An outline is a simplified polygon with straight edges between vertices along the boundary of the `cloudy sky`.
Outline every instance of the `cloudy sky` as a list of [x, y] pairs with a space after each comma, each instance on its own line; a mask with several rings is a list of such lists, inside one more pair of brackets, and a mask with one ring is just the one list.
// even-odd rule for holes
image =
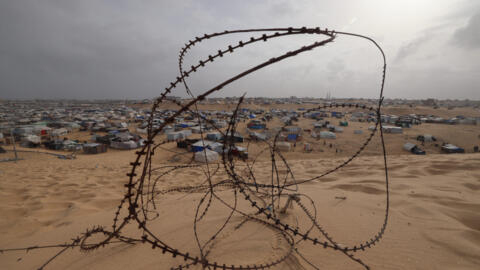
[[[228, 1], [224, 0], [208, 1], [191, 0], [187, 1], [67, 0], [1, 0], [0, 5], [0, 98], [92, 98], [139, 99], [156, 97], [178, 74], [178, 50], [189, 40], [199, 35], [233, 29], [307, 26], [354, 32], [372, 37], [383, 47], [387, 57], [387, 77], [385, 96], [389, 98], [405, 98], [480, 99], [480, 0], [380, 0], [322, 1], [316, 0]], [[271, 66], [232, 84], [215, 96], [238, 96], [246, 92], [248, 96], [301, 96], [324, 97], [328, 91], [335, 97], [377, 97], [381, 76], [381, 58], [377, 50], [367, 41], [339, 35], [333, 43]], [[321, 36], [309, 35], [283, 38], [256, 44], [216, 61], [191, 77], [189, 83], [196, 94], [248, 68], [278, 55], [322, 39]], [[206, 41], [194, 48], [186, 58], [187, 66], [241, 40], [249, 39], [250, 35], [232, 35]], [[184, 88], [178, 88], [174, 95], [185, 96]]]

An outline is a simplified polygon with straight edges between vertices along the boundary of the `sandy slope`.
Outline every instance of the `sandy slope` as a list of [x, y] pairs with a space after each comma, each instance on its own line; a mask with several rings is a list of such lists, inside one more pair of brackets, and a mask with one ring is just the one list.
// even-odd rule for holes
[[[389, 224], [383, 240], [373, 248], [355, 254], [374, 269], [477, 269], [480, 264], [480, 154], [466, 154], [465, 155], [389, 156], [391, 187], [391, 204]], [[111, 226], [114, 211], [122, 196], [128, 164], [135, 157], [132, 151], [111, 151], [100, 155], [79, 155], [76, 160], [62, 160], [44, 154], [22, 153], [23, 160], [16, 163], [0, 163], [0, 248], [8, 248], [68, 242], [72, 238], [94, 225]], [[382, 157], [366, 156], [359, 158], [343, 169], [320, 180], [301, 186], [299, 192], [309, 195], [316, 201], [318, 221], [339, 243], [352, 245], [364, 242], [375, 235], [383, 222], [385, 199]], [[278, 232], [260, 223], [248, 221], [239, 228], [233, 228], [243, 220], [239, 215], [233, 217], [231, 225], [213, 242], [210, 257], [221, 264], [261, 264], [279, 257], [287, 251], [287, 244]], [[81, 253], [76, 249], [70, 250], [51, 263], [47, 269], [166, 269], [181, 264], [183, 260], [166, 255], [145, 245], [122, 244], [114, 244], [90, 253]], [[160, 218], [150, 224], [163, 240], [181, 250], [198, 253], [193, 233], [192, 224], [195, 207], [202, 194], [169, 193], [158, 200]], [[322, 269], [363, 269], [342, 254], [310, 243], [299, 243], [298, 248], [304, 257]], [[11, 252], [0, 254], [0, 269], [36, 269], [56, 252], [53, 248], [27, 252]], [[290, 160], [296, 179], [314, 176], [330, 168], [342, 160], [338, 158]], [[228, 210], [216, 201], [199, 227], [201, 241], [205, 241], [224, 221]], [[199, 170], [185, 170], [174, 174], [160, 183], [160, 188], [200, 184], [205, 179]], [[296, 205], [280, 218], [303, 228], [308, 227], [307, 219]], [[276, 269], [311, 269], [298, 255], [290, 257]], [[269, 181], [269, 168], [267, 163], [259, 163], [255, 172], [260, 181]], [[225, 190], [218, 193], [225, 201], [233, 202], [233, 192]], [[137, 226], [126, 227], [125, 234], [138, 236]], [[239, 208], [251, 214], [251, 209], [241, 198]], [[343, 196], [346, 200], [336, 199]]]

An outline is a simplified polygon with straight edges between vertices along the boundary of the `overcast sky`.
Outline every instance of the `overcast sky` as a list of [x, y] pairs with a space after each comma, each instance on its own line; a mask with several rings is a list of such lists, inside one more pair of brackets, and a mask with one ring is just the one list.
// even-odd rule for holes
[[[372, 37], [383, 47], [387, 57], [387, 75], [385, 93], [386, 98], [423, 98], [480, 99], [480, 0], [381, 0], [321, 1], [317, 0], [233, 1], [192, 1], [60, 0], [1, 0], [0, 5], [0, 98], [72, 98], [87, 99], [110, 98], [119, 99], [130, 98], [139, 99], [156, 97], [178, 74], [178, 51], [188, 40], [200, 35], [233, 29], [283, 27], [318, 27], [357, 33]], [[232, 84], [216, 96], [239, 96], [245, 92], [249, 96], [299, 96], [324, 97], [328, 91], [335, 97], [378, 97], [382, 64], [379, 52], [367, 41], [339, 35], [334, 42], [264, 69]], [[190, 84], [195, 93], [200, 93], [231, 76], [270, 58], [322, 39], [321, 36], [310, 35], [303, 37], [285, 37], [272, 41], [259, 43], [216, 61], [191, 77]], [[231, 35], [196, 45], [185, 60], [188, 66], [240, 40], [249, 39], [250, 35]], [[172, 94], [185, 97], [185, 91], [180, 87]]]

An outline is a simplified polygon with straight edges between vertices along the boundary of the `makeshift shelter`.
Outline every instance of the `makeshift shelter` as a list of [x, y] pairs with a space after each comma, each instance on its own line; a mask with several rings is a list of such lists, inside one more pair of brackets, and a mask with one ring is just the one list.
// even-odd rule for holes
[[363, 131], [361, 130], [354, 130], [354, 134], [363, 134]]
[[291, 144], [287, 142], [276, 142], [276, 150], [283, 151], [290, 151], [291, 149]]
[[55, 129], [50, 133], [54, 136], [63, 136], [67, 134], [68, 132], [69, 131], [65, 128], [58, 128], [60, 129]]
[[134, 149], [138, 148], [139, 147], [138, 143], [132, 140], [127, 140], [129, 141], [111, 141], [110, 146], [111, 147], [115, 149], [125, 150]]
[[320, 138], [327, 139], [336, 139], [336, 134], [332, 132], [326, 131], [321, 131], [319, 134]]
[[177, 144], [177, 148], [182, 148], [186, 149], [190, 147], [192, 147], [190, 146], [198, 140], [192, 139], [186, 139], [184, 140], [178, 141]]
[[343, 117], [343, 113], [341, 112], [337, 112], [333, 111], [332, 113], [331, 111], [331, 117], [334, 117], [339, 118]]
[[306, 143], [304, 145], [304, 151], [307, 152], [312, 152], [313, 149], [311, 145], [312, 144]]
[[301, 127], [297, 126], [285, 126], [284, 128], [283, 126], [283, 130], [289, 134], [297, 134], [301, 133], [302, 130]]
[[209, 150], [210, 149], [205, 149], [202, 151], [195, 152], [194, 157], [195, 161], [203, 163], [212, 162], [216, 161], [219, 159], [219, 155], [217, 152]]
[[465, 153], [465, 150], [462, 148], [456, 146], [452, 144], [446, 144], [441, 147], [441, 150], [446, 153]]
[[107, 145], [103, 144], [95, 143], [86, 143], [88, 144], [83, 144], [83, 150], [85, 154], [96, 154], [103, 153], [107, 151]]
[[320, 129], [326, 126], [326, 122], [322, 121], [320, 121], [313, 123], [314, 130], [315, 129]]
[[266, 133], [250, 132], [249, 134], [250, 138], [254, 139], [255, 140], [260, 140], [264, 141], [268, 139], [268, 135]]
[[29, 135], [34, 133], [33, 127], [23, 126], [25, 127], [18, 127], [14, 128], [12, 132], [14, 136], [24, 136]]
[[167, 141], [175, 141], [181, 139], [186, 139], [183, 136], [183, 134], [179, 132], [170, 132], [166, 134], [167, 137]]
[[145, 127], [144, 129], [140, 128], [136, 128], [136, 132], [142, 134], [147, 134], [147, 130]]
[[164, 133], [167, 134], [175, 131], [176, 130], [172, 127], [168, 125], [166, 126], [162, 129], [163, 134]]
[[217, 132], [213, 132], [211, 133], [207, 133], [206, 138], [209, 140], [213, 141], [217, 141], [221, 140], [223, 136], [222, 135], [221, 133]]
[[181, 130], [183, 131], [171, 132], [166, 134], [167, 136], [167, 141], [174, 141], [181, 140], [185, 139], [192, 134], [190, 130]]
[[61, 150], [63, 147], [63, 141], [59, 140], [53, 140], [51, 141], [45, 142], [44, 144], [47, 149], [54, 150]]
[[426, 134], [422, 135], [418, 135], [417, 138], [418, 141], [427, 142], [431, 142], [436, 141], [436, 138], [433, 136], [429, 134]]
[[80, 145], [77, 141], [69, 140], [64, 140], [63, 143], [63, 149], [70, 151], [75, 151], [80, 150], [82, 149], [82, 145]]
[[419, 155], [425, 155], [426, 153], [426, 152], [419, 148], [419, 147], [412, 143], [408, 143], [408, 142], [403, 145], [403, 149], [414, 154]]
[[299, 135], [297, 134], [288, 134], [287, 136], [287, 140], [290, 141], [297, 141], [297, 140], [299, 137]]
[[344, 126], [344, 127], [348, 126], [348, 122], [346, 121], [340, 121], [339, 124], [340, 126]]
[[208, 147], [208, 149], [212, 150], [218, 153], [222, 153], [223, 151], [224, 145], [222, 143], [216, 142], [211, 144]]
[[109, 145], [110, 145], [111, 140], [115, 138], [115, 135], [111, 134], [103, 136], [99, 136], [97, 135], [92, 136], [92, 140], [98, 143]]
[[41, 141], [40, 137], [35, 135], [27, 135], [27, 136], [23, 138], [20, 144], [23, 147], [27, 147], [31, 148], [36, 147], [40, 145]]
[[266, 124], [261, 122], [262, 121], [254, 120], [253, 120], [251, 121], [247, 124], [247, 127], [250, 129], [264, 129], [266, 128]]
[[45, 136], [51, 133], [51, 128], [46, 126], [38, 125], [40, 126], [35, 126], [33, 127], [34, 131], [34, 132], [36, 135]]
[[383, 127], [383, 132], [388, 133], [396, 134], [400, 134], [404, 132], [403, 131], [402, 127], [392, 126], [383, 126], [382, 129]]
[[143, 145], [144, 141], [141, 138], [141, 137], [135, 134], [132, 134], [128, 132], [123, 132], [125, 133], [118, 133], [112, 136], [114, 136], [114, 137], [110, 139], [110, 147], [117, 149], [127, 150], [130, 149], [134, 149], [139, 147]]
[[202, 151], [212, 145], [216, 144], [217, 143], [212, 141], [206, 140], [198, 140], [198, 141], [192, 144], [191, 147], [191, 151], [193, 152], [197, 152]]
[[201, 132], [207, 130], [207, 128], [202, 126], [201, 126], [195, 126], [190, 128], [191, 132], [196, 134], [203, 133]]
[[[233, 135], [233, 142], [236, 143], [240, 143], [244, 142], [244, 138], [240, 133], [236, 132]], [[223, 139], [221, 140], [225, 141], [225, 139], [228, 141], [230, 141], [232, 138], [232, 132], [229, 132], [226, 136], [226, 138], [221, 138]]]

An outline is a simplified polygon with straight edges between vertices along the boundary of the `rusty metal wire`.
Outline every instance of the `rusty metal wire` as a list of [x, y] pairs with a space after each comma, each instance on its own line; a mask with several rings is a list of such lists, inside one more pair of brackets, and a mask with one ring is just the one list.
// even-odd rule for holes
[[[125, 193], [116, 211], [110, 231], [101, 226], [90, 229], [68, 243], [45, 246], [34, 246], [17, 249], [1, 249], [0, 252], [46, 248], [60, 248], [62, 249], [38, 269], [42, 269], [67, 249], [77, 247], [84, 251], [90, 251], [118, 241], [130, 244], [147, 244], [163, 253], [179, 259], [178, 265], [174, 265], [171, 269], [185, 269], [196, 265], [204, 269], [266, 269], [282, 263], [289, 257], [297, 255], [311, 266], [319, 269], [302, 254], [298, 244], [302, 242], [317, 246], [319, 250], [328, 249], [340, 252], [365, 269], [369, 269], [368, 265], [352, 254], [372, 247], [381, 240], [388, 225], [390, 198], [387, 161], [381, 121], [381, 111], [386, 69], [385, 55], [379, 45], [371, 38], [352, 33], [331, 31], [327, 29], [301, 27], [297, 28], [278, 28], [235, 30], [203, 35], [190, 41], [179, 51], [179, 74], [153, 103], [147, 129], [148, 133], [146, 144], [138, 151], [127, 175], [129, 180], [125, 185]], [[383, 66], [378, 103], [375, 108], [359, 104], [327, 104], [311, 110], [325, 110], [337, 108], [354, 108], [376, 113], [376, 122], [375, 127], [357, 151], [345, 161], [321, 174], [307, 179], [297, 179], [286, 158], [276, 147], [279, 137], [278, 132], [272, 141], [266, 140], [257, 143], [265, 148], [259, 153], [268, 153], [270, 157], [270, 183], [260, 182], [253, 170], [258, 158], [240, 161], [233, 157], [231, 150], [235, 145], [233, 135], [237, 127], [237, 116], [244, 97], [239, 98], [237, 105], [228, 123], [226, 131], [218, 130], [225, 138], [220, 163], [190, 164], [156, 167], [153, 158], [155, 151], [167, 151], [162, 147], [169, 142], [163, 141], [158, 143], [154, 141], [163, 129], [184, 113], [189, 112], [199, 121], [214, 126], [212, 122], [200, 114], [197, 104], [213, 93], [219, 91], [229, 84], [263, 68], [299, 54], [327, 45], [341, 35], [361, 38], [372, 42], [380, 51], [383, 61]], [[380, 137], [385, 175], [386, 202], [383, 222], [375, 235], [360, 243], [342, 245], [319, 223], [314, 199], [299, 192], [302, 185], [322, 178], [346, 166], [361, 154], [377, 133]], [[218, 58], [227, 56], [242, 48], [258, 42], [266, 42], [272, 39], [295, 35], [315, 35], [321, 38], [313, 43], [283, 54], [256, 65], [224, 81], [196, 96], [192, 92], [187, 82], [188, 77], [193, 73], [204, 68]], [[229, 224], [235, 224], [236, 230], [247, 222], [255, 222], [264, 226], [280, 236], [286, 248], [282, 253], [268, 261], [252, 265], [233, 265], [218, 261], [210, 255], [216, 244], [216, 240], [224, 233]], [[162, 217], [157, 208], [161, 198], [171, 193], [201, 194], [201, 198], [196, 206], [193, 221], [193, 230], [198, 253], [194, 255], [165, 243], [150, 222]], [[194, 46], [205, 40], [240, 33], [258, 33], [260, 35], [227, 47], [189, 67], [184, 66], [184, 58]], [[180, 186], [163, 190], [158, 188], [159, 182], [176, 172], [193, 168], [204, 171], [205, 179], [203, 184], [192, 186]], [[157, 111], [168, 95], [180, 85], [184, 86], [191, 99], [184, 103], [175, 102], [180, 108], [165, 119], [160, 126], [154, 127], [153, 120]], [[213, 203], [218, 203], [229, 209], [224, 221], [218, 229], [205, 240], [200, 240], [199, 224], [208, 218], [208, 214]], [[310, 223], [299, 226], [282, 219], [281, 212], [290, 204], [295, 205]], [[136, 224], [142, 236], [134, 237], [123, 234], [123, 229], [129, 224]], [[95, 244], [87, 244], [87, 239], [96, 234], [102, 234], [105, 239]], [[226, 192], [232, 192], [234, 199], [233, 203], [226, 200], [221, 195]], [[250, 205], [250, 212], [238, 207], [241, 201], [246, 202]], [[283, 210], [280, 204], [281, 200], [288, 201]], [[233, 221], [234, 216], [242, 218], [239, 223]], [[286, 173], [280, 173], [280, 167], [285, 168]], [[204, 134], [202, 130], [200, 134], [203, 142]]]

